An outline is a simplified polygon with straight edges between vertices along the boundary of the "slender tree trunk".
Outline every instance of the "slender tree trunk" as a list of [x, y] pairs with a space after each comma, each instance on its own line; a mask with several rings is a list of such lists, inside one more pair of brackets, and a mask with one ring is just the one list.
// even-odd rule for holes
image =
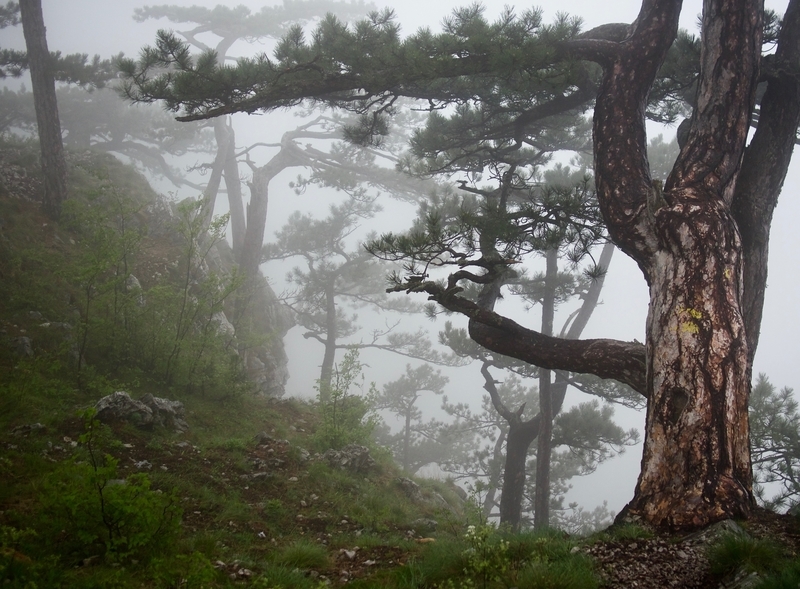
[[267, 216], [267, 212], [269, 196], [269, 185], [272, 179], [285, 169], [297, 164], [297, 159], [293, 156], [291, 146], [287, 145], [282, 147], [280, 152], [265, 165], [254, 169], [250, 189], [251, 196], [247, 209], [247, 220], [240, 261], [240, 266], [247, 276], [256, 276], [261, 262]]
[[227, 143], [227, 155], [224, 165], [223, 171], [229, 206], [231, 227], [232, 246], [235, 259], [239, 259], [243, 249], [247, 223], [245, 216], [242, 193], [241, 182], [235, 148], [235, 132], [231, 123], [221, 118], [214, 121], [215, 136], [218, 132], [218, 127], [225, 127], [219, 129], [220, 134], [224, 133]]
[[46, 33], [41, 4], [41, 0], [20, 0], [20, 12], [26, 44], [37, 123], [41, 154], [41, 160], [44, 177], [44, 196], [43, 205], [46, 212], [50, 217], [56, 219], [60, 217], [62, 204], [67, 199], [66, 168], [51, 59], [47, 44]]
[[[501, 523], [510, 525], [514, 530], [521, 526], [522, 503], [526, 473], [526, 461], [519, 458], [523, 450], [522, 445], [526, 442], [523, 453], [527, 456], [530, 445], [540, 434], [541, 407], [540, 414], [525, 422], [521, 421], [520, 416], [509, 411], [500, 400], [493, 381], [484, 368], [485, 388], [489, 394], [496, 409], [509, 424], [508, 445], [513, 446], [513, 452], [507, 452], [503, 475], [503, 485], [500, 502]], [[598, 303], [605, 279], [605, 273], [593, 282], [585, 296], [580, 310], [567, 331], [566, 338], [577, 339], [581, 334]], [[552, 440], [552, 419], [560, 412], [568, 385], [566, 377], [557, 373], [555, 381], [549, 388], [551, 422], [549, 439]], [[470, 327], [470, 335], [479, 343], [494, 341], [494, 330], [472, 321]], [[608, 268], [614, 252], [614, 245], [609, 243], [604, 246], [598, 263], [604, 270]], [[545, 485], [547, 490], [549, 511], [549, 465], [547, 471], [547, 484], [538, 480], [538, 458], [537, 460], [537, 497], [539, 485]], [[552, 331], [552, 320], [548, 320], [550, 324], [550, 331]], [[543, 321], [547, 318], [543, 315]]]
[[329, 285], [326, 289], [325, 295], [326, 299], [326, 325], [325, 348], [320, 374], [319, 387], [322, 402], [329, 400], [331, 392], [333, 369], [335, 361], [337, 334], [337, 321], [335, 299], [335, 294], [333, 285]]
[[489, 479], [487, 483], [487, 491], [482, 504], [482, 511], [484, 519], [488, 519], [496, 503], [496, 496], [500, 483], [502, 472], [500, 465], [503, 455], [502, 450], [506, 441], [506, 431], [501, 429], [494, 446], [492, 453], [492, 458], [490, 465]]
[[[540, 424], [537, 441], [536, 481], [534, 503], [534, 528], [538, 530], [549, 527], [550, 480], [550, 471], [553, 422], [554, 415], [551, 391], [551, 371], [546, 369], [540, 369], [539, 380], [539, 402]], [[545, 285], [542, 306], [542, 333], [549, 336], [553, 334], [555, 306], [555, 296], [558, 268], [558, 249], [551, 249], [546, 252], [546, 262]]]
[[518, 530], [521, 524], [522, 506], [526, 475], [526, 467], [529, 448], [538, 435], [540, 427], [539, 419], [524, 422], [518, 421], [509, 423], [506, 445], [506, 456], [500, 506], [500, 523], [509, 525], [513, 530]]
[[749, 355], [751, 364], [758, 345], [767, 279], [770, 229], [774, 210], [786, 176], [796, 140], [795, 130], [800, 124], [800, 78], [794, 74], [800, 64], [800, 1], [791, 0], [784, 15], [774, 58], [779, 64], [780, 71], [769, 76], [766, 90], [761, 102], [757, 128], [749, 145], [746, 149], [731, 208], [741, 234], [744, 259], [742, 310], [745, 318]]
[[411, 427], [411, 414], [409, 410], [405, 417], [405, 422], [403, 444], [403, 469], [405, 472], [409, 472], [410, 466], [410, 449]]
[[221, 183], [225, 161], [227, 158], [227, 143], [224, 137], [217, 136], [218, 149], [212, 167], [211, 173], [203, 195], [204, 200], [202, 216], [203, 218], [203, 233], [209, 228], [213, 219], [216, 201]]

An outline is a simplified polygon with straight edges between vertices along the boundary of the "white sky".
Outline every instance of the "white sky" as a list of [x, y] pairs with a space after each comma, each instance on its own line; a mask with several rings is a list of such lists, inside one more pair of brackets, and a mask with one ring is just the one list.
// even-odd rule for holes
[[[765, 372], [776, 386], [800, 386], [800, 364], [794, 342], [800, 327], [800, 307], [797, 294], [800, 290], [800, 274], [797, 270], [796, 252], [800, 251], [800, 232], [796, 229], [800, 206], [796, 188], [800, 183], [800, 168], [795, 160], [790, 170], [772, 228], [769, 283], [760, 344], [754, 372]], [[153, 41], [156, 30], [169, 24], [149, 22], [141, 25], [132, 20], [133, 9], [144, 4], [134, 0], [42, 0], [50, 49], [66, 53], [81, 52], [108, 56], [123, 51], [130, 56], [136, 55], [140, 47]], [[643, 341], [647, 301], [646, 285], [634, 264], [618, 253], [613, 261], [599, 308], [583, 337], [610, 337]], [[570, 498], [590, 507], [607, 499], [612, 509], [619, 510], [632, 495], [640, 460], [641, 448], [631, 448], [624, 457], [613, 460], [588, 479], [574, 481], [575, 489]], [[538, 4], [544, 8], [545, 21], [549, 21], [559, 12], [582, 15], [585, 29], [608, 22], [630, 22], [637, 16], [639, 0], [621, 0], [599, 3], [595, 0], [544, 0]], [[393, 3], [405, 34], [427, 25], [436, 32], [441, 21], [454, 7], [466, 5], [468, 0], [442, 0], [433, 3], [416, 0]], [[307, 394], [317, 373], [316, 364], [306, 359], [321, 357], [321, 350], [301, 337], [296, 328], [287, 339], [293, 377], [289, 384], [290, 393]], [[320, 201], [296, 197], [287, 189], [278, 189], [279, 182], [292, 179], [299, 172], [293, 169], [273, 182], [268, 231], [273, 232], [281, 226], [289, 212], [298, 207], [320, 210]], [[397, 378], [403, 371], [406, 360], [392, 360], [389, 366], [378, 358], [366, 357], [371, 367], [367, 377], [381, 384]], [[479, 398], [482, 390], [474, 385], [480, 378], [475, 367], [470, 367], [454, 378], [448, 394], [453, 398], [461, 392]], [[237, 114], [237, 127], [273, 128], [286, 125], [285, 115], [276, 114], [252, 119]], [[694, 32], [700, 8], [700, 0], [684, 1], [682, 26]], [[0, 31], [0, 47], [23, 47], [20, 28]], [[643, 428], [643, 416], [618, 410], [621, 426]], [[484, 1], [489, 18], [498, 14], [506, 4], [497, 0]], [[173, 4], [215, 7], [217, 0], [178, 0]], [[250, 0], [228, 4], [244, 4], [256, 11], [263, 3]], [[781, 13], [787, 3], [767, 1], [768, 5]], [[516, 318], [535, 327], [536, 318]], [[378, 6], [391, 6], [391, 0], [377, 0]], [[273, 280], [281, 282], [283, 270]], [[440, 322], [431, 326], [432, 331], [442, 326]]]

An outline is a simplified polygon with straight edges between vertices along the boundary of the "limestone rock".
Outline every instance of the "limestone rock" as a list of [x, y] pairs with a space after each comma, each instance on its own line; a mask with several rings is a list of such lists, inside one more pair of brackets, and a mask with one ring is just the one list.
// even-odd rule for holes
[[427, 535], [435, 532], [438, 525], [438, 523], [436, 520], [428, 518], [418, 518], [410, 523], [410, 528], [414, 530], [418, 534], [423, 535]]
[[22, 357], [32, 357], [34, 354], [31, 339], [25, 336], [21, 336], [12, 339], [11, 343], [15, 350], [17, 354]]
[[46, 429], [44, 425], [40, 423], [35, 423], [31, 424], [28, 424], [15, 427], [10, 434], [16, 437], [26, 436], [35, 431], [41, 431]]
[[154, 420], [157, 424], [177, 431], [184, 432], [190, 428], [185, 420], [185, 409], [182, 402], [156, 397], [148, 393], [141, 398], [141, 402], [148, 406], [153, 411]]
[[376, 466], [374, 459], [370, 456], [368, 448], [354, 444], [350, 444], [339, 450], [328, 450], [322, 455], [322, 459], [332, 467], [363, 474], [368, 472]]
[[132, 399], [128, 393], [123, 391], [117, 391], [100, 399], [95, 405], [97, 419], [104, 422], [119, 421], [125, 421], [130, 422], [139, 427], [152, 427], [153, 423], [153, 413], [152, 409], [140, 401]]
[[182, 402], [155, 397], [150, 394], [146, 394], [139, 400], [132, 399], [128, 393], [123, 391], [118, 391], [100, 399], [96, 404], [97, 418], [102, 422], [117, 421], [126, 421], [142, 428], [151, 428], [158, 425], [181, 432], [188, 430], [188, 425], [185, 419], [185, 410]]
[[415, 482], [409, 478], [405, 477], [399, 477], [397, 482], [407, 497], [413, 501], [418, 502], [422, 502], [423, 498], [420, 486]]

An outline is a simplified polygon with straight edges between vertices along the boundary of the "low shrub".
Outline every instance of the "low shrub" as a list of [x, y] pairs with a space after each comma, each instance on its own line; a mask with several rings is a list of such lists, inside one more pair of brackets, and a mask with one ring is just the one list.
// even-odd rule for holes
[[96, 420], [94, 409], [84, 413], [86, 432], [78, 438], [81, 449], [72, 459], [61, 464], [48, 476], [41, 494], [43, 528], [50, 531], [50, 536], [60, 548], [60, 552], [90, 556], [102, 552], [113, 560], [135, 557], [141, 559], [155, 554], [158, 547], [167, 544], [178, 533], [181, 511], [173, 494], [152, 489], [149, 477], [145, 474], [135, 474], [121, 480], [118, 470], [118, 461], [111, 456], [101, 452], [102, 442], [108, 443], [108, 429]]

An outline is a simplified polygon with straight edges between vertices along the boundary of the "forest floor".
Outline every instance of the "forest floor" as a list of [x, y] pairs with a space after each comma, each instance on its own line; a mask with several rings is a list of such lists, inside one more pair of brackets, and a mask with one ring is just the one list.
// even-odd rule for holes
[[[338, 473], [300, 449], [315, 426], [315, 414], [307, 405], [290, 401], [260, 399], [247, 401], [245, 427], [254, 429], [253, 415], [262, 410], [266, 431], [226, 439], [207, 435], [213, 424], [194, 424], [207, 434], [142, 431], [124, 424], [114, 424], [108, 450], [117, 459], [120, 479], [144, 471], [152, 478], [154, 488], [174, 489], [182, 510], [181, 541], [205, 553], [216, 570], [232, 584], [248, 586], [300, 542], [324, 548], [324, 557], [314, 562], [296, 563], [304, 579], [302, 586], [289, 581], [281, 587], [305, 586], [306, 581], [334, 586], [445, 587], [442, 583], [398, 584], [395, 579], [403, 568], [425, 558], [430, 545], [463, 535], [466, 524], [463, 501], [443, 482], [432, 486], [421, 481], [420, 494], [413, 502], [398, 484], [400, 472], [384, 463], [368, 474]], [[712, 572], [708, 547], [715, 542], [706, 535], [658, 534], [636, 526], [625, 526], [584, 538], [568, 538], [571, 553], [585, 553], [594, 561], [595, 586], [614, 588], [696, 588], [733, 587], [732, 582], [748, 577], [759, 564], [730, 573]], [[80, 418], [67, 418], [23, 435], [5, 434], [0, 453], [7, 462], [6, 468], [23, 490], [26, 473], [34, 458], [51, 463], [68, 462], [75, 442], [85, 428]], [[800, 555], [800, 525], [795, 517], [758, 509], [750, 520], [740, 525], [752, 539], [779, 546], [783, 558]], [[15, 526], [31, 507], [30, 495], [2, 493], [0, 523]], [[103, 571], [103, 559], [89, 551], [73, 553], [71, 577], [75, 582]], [[420, 530], [414, 519], [437, 519], [438, 530]], [[753, 555], [743, 554], [732, 557], [746, 563]], [[194, 415], [204, 421], [210, 417], [199, 411]], [[569, 588], [569, 584], [541, 585]], [[724, 525], [717, 535], [731, 530]], [[757, 552], [759, 543], [748, 549]]]

